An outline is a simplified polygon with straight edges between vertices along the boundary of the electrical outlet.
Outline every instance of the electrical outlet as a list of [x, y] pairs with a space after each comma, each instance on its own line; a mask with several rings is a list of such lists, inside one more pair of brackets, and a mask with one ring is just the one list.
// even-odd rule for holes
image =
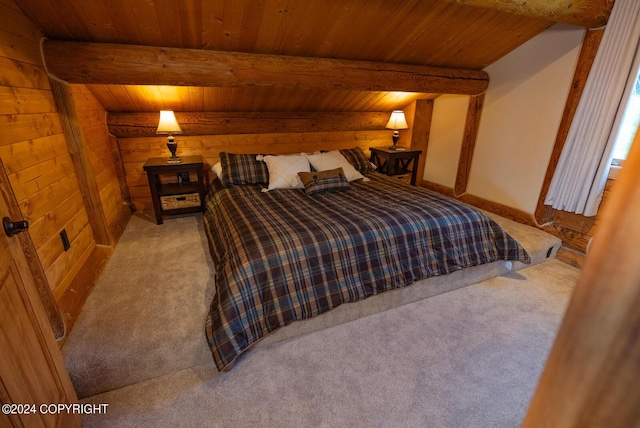
[[68, 249], [69, 250], [71, 244], [67, 235], [66, 229], [63, 229], [60, 233], [60, 237], [62, 241], [63, 246], [65, 253]]

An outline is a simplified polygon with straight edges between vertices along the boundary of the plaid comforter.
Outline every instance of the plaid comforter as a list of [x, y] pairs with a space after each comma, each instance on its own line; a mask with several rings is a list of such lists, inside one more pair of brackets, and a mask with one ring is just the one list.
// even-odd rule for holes
[[206, 322], [206, 334], [217, 367], [222, 370], [252, 344], [267, 334], [296, 320], [302, 320], [327, 311], [343, 303], [357, 301], [384, 291], [409, 285], [416, 280], [498, 260], [519, 260], [527, 263], [531, 260], [525, 250], [492, 220], [473, 208], [424, 189], [407, 185], [377, 173], [367, 175], [371, 182], [355, 181], [347, 192], [306, 195], [303, 190], [277, 190], [262, 194], [260, 185], [246, 185], [215, 189], [207, 196], [204, 223], [216, 271], [216, 290]]

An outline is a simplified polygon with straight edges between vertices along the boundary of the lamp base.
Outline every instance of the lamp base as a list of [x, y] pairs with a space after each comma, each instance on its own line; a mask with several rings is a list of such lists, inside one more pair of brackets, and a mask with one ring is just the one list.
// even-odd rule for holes
[[180, 157], [176, 156], [177, 144], [173, 136], [169, 135], [168, 139], [167, 146], [171, 153], [171, 156], [167, 162], [167, 163], [172, 164], [176, 164], [181, 163], [181, 161]]
[[397, 143], [399, 139], [399, 133], [398, 131], [394, 131], [392, 135], [392, 137], [393, 145], [388, 147], [391, 150], [404, 150], [404, 149], [397, 146]]

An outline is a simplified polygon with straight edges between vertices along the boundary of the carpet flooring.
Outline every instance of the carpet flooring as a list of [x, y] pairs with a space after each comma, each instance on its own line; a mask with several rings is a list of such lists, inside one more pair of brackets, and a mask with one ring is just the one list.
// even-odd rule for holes
[[214, 292], [213, 267], [202, 222], [202, 215], [172, 217], [161, 226], [139, 217], [132, 217], [103, 273], [84, 306], [81, 313], [62, 350], [64, 359], [79, 397], [85, 397], [207, 362], [212, 360], [204, 333], [204, 320]]
[[85, 403], [108, 403], [107, 414], [85, 416], [85, 426], [112, 427], [404, 427], [519, 427], [524, 416], [578, 275], [575, 268], [553, 259], [536, 266], [333, 327], [253, 350], [245, 355], [230, 372], [218, 376], [211, 362], [85, 399]]
[[107, 415], [84, 416], [84, 426], [262, 426], [519, 426], [579, 272], [575, 268], [554, 260], [444, 294], [280, 342], [262, 343], [243, 356], [230, 373], [220, 374], [215, 370], [203, 334], [194, 334], [194, 326], [201, 326], [214, 289], [211, 263], [200, 216], [173, 217], [160, 227], [141, 218], [133, 217], [62, 351], [78, 394], [88, 403], [109, 403]]

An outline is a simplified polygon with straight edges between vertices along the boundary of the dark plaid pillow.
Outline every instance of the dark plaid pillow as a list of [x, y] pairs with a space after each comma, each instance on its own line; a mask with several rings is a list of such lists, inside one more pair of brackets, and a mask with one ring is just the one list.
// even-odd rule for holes
[[350, 185], [344, 174], [343, 170], [340, 166], [340, 168], [318, 172], [297, 172], [300, 178], [305, 187], [306, 194], [311, 195], [318, 193], [329, 191], [344, 191], [349, 189]]
[[357, 170], [362, 174], [366, 174], [374, 171], [374, 168], [365, 154], [361, 147], [355, 147], [351, 149], [343, 149], [339, 151], [354, 167]]
[[256, 154], [236, 154], [220, 152], [220, 160], [222, 168], [221, 181], [224, 186], [228, 187], [232, 185], [251, 184], [267, 184], [269, 180], [267, 165], [262, 161], [256, 161]]

